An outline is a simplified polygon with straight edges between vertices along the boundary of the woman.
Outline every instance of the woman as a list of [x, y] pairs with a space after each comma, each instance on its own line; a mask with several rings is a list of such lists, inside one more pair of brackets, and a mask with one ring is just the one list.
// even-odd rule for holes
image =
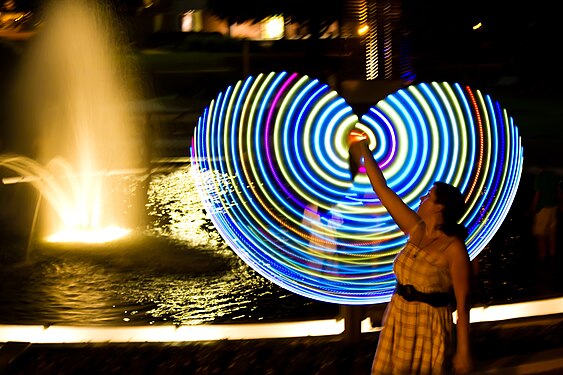
[[[394, 270], [397, 280], [397, 287], [384, 315], [382, 329], [372, 368], [372, 374], [416, 374], [467, 373], [471, 366], [469, 342], [469, 295], [471, 270], [469, 258], [464, 241], [468, 231], [458, 222], [464, 212], [465, 206], [463, 198], [459, 190], [448, 184], [437, 182], [421, 200], [420, 206], [416, 212], [409, 208], [388, 185], [384, 176], [368, 147], [367, 141], [360, 136], [351, 138], [350, 152], [352, 169], [363, 160], [366, 171], [375, 192], [401, 230], [409, 236], [407, 244], [395, 259]], [[452, 312], [454, 296], [457, 313], [457, 335], [453, 331]]]

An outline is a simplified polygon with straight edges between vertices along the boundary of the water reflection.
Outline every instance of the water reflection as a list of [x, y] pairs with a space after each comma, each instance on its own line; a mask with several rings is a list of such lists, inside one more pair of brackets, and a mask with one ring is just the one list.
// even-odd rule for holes
[[[118, 251], [90, 247], [87, 251], [67, 251], [45, 246], [39, 249], [34, 263], [21, 266], [14, 266], [3, 269], [0, 278], [0, 324], [151, 324], [163, 322], [178, 324], [199, 324], [209, 322], [254, 321], [289, 318], [303, 318], [308, 314], [331, 318], [336, 312], [334, 307], [308, 300], [281, 289], [259, 276], [233, 255], [210, 253], [178, 243], [152, 239], [146, 237], [137, 241], [128, 240], [128, 245], [122, 243]], [[146, 247], [147, 240], [157, 247]]]
[[198, 194], [195, 182], [192, 175], [191, 165], [179, 167], [172, 167], [157, 174], [152, 175], [148, 193], [147, 211], [151, 221], [150, 230], [156, 234], [184, 241], [193, 246], [202, 246], [223, 252], [227, 250], [227, 246], [214, 227], [211, 221], [206, 215], [203, 205]]

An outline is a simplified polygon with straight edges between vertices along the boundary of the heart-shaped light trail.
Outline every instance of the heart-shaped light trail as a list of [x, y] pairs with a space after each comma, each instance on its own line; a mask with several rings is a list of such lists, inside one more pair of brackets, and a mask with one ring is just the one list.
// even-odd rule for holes
[[366, 175], [361, 173], [352, 180], [348, 160], [348, 136], [353, 129], [365, 133], [391, 187], [414, 209], [435, 181], [443, 181], [458, 186], [466, 198], [468, 209], [462, 221], [470, 231], [466, 242], [471, 260], [485, 247], [506, 216], [514, 198], [522, 171], [523, 152], [517, 128], [499, 103], [467, 87], [446, 83], [417, 84], [397, 91], [375, 105], [359, 120], [345, 100], [326, 85], [313, 78], [285, 72], [274, 72], [250, 77], [219, 93], [200, 117], [192, 142], [191, 152], [194, 175], [204, 205], [218, 231], [236, 253], [262, 276], [295, 293], [318, 300], [343, 304], [371, 304], [387, 302], [396, 286], [391, 263], [407, 239], [392, 220], [373, 192]]

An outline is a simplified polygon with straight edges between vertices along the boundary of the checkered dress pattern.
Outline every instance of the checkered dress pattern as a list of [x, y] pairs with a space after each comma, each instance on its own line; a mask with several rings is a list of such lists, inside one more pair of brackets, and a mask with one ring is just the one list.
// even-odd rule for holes
[[[422, 302], [408, 302], [398, 295], [394, 294], [386, 310], [383, 320], [383, 328], [381, 332], [372, 368], [372, 375], [397, 374], [445, 374], [452, 356], [453, 332], [452, 307], [434, 307]], [[448, 268], [437, 266], [433, 261], [438, 254], [430, 254], [409, 241], [406, 246], [395, 259], [394, 266], [394, 271], [398, 281], [402, 284], [411, 284], [419, 291], [427, 293], [438, 292], [450, 292], [453, 288]]]

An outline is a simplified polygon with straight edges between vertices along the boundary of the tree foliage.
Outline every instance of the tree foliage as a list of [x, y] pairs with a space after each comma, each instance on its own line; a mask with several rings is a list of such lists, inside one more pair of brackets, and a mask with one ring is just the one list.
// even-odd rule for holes
[[39, 8], [46, 1], [42, 0], [17, 0], [15, 1], [14, 2], [15, 6], [15, 10], [22, 11], [33, 11]]
[[[143, 6], [143, 0], [98, 0], [100, 4], [106, 3], [116, 9], [117, 11], [125, 13], [134, 13], [135, 11]], [[47, 6], [52, 2], [57, 1], [58, 0], [15, 0], [14, 2], [16, 10], [23, 11], [38, 11]], [[2, 0], [0, 0], [1, 4]]]

